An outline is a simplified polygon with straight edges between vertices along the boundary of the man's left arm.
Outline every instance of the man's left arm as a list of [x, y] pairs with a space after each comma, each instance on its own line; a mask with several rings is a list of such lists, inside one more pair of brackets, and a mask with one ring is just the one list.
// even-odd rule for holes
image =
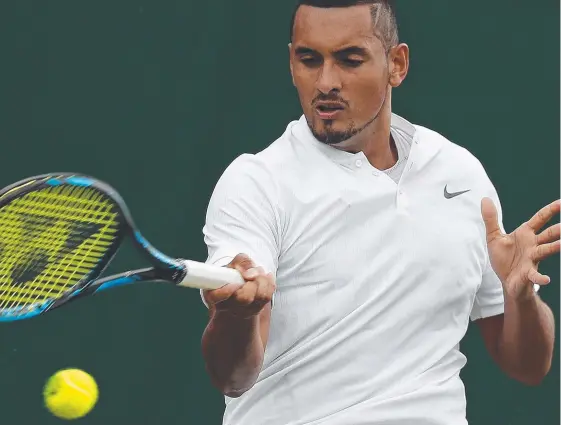
[[510, 377], [528, 385], [538, 385], [548, 373], [551, 365], [554, 340], [554, 317], [549, 307], [535, 294], [528, 300], [516, 299], [505, 294], [505, 313], [477, 320], [485, 345], [491, 356], [503, 371]]

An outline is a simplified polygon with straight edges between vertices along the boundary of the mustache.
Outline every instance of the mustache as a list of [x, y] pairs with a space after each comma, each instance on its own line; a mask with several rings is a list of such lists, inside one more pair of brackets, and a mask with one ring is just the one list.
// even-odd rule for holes
[[349, 106], [347, 101], [341, 97], [340, 97], [336, 95], [325, 94], [321, 94], [317, 96], [312, 100], [312, 106], [314, 106], [319, 102], [323, 101], [326, 102], [338, 102], [343, 104], [347, 106]]

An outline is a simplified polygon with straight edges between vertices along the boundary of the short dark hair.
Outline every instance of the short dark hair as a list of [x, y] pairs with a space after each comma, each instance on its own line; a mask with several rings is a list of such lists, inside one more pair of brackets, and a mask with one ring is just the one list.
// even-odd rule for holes
[[328, 8], [347, 7], [361, 5], [370, 5], [371, 11], [373, 29], [375, 34], [382, 42], [386, 50], [388, 50], [399, 43], [397, 22], [394, 7], [391, 0], [299, 0], [293, 12], [290, 27], [290, 39], [292, 42], [295, 17], [300, 6], [305, 5], [321, 8]]

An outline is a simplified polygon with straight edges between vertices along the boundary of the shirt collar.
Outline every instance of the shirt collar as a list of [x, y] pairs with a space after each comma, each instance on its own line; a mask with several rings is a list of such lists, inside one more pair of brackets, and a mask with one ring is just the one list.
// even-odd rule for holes
[[[304, 115], [302, 115], [293, 128], [293, 133], [296, 138], [311, 144], [334, 162], [347, 166], [359, 160], [367, 160], [363, 152], [353, 153], [347, 152], [333, 147], [319, 141], [315, 138], [310, 129]], [[418, 143], [415, 126], [396, 114], [392, 113], [391, 120], [391, 130], [400, 132], [404, 136], [409, 138], [413, 142]]]

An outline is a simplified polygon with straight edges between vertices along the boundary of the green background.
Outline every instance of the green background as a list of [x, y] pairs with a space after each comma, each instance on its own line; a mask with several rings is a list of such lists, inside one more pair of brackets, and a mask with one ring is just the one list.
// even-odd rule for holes
[[[0, 169], [0, 187], [30, 175], [54, 171], [79, 171], [108, 181], [122, 193], [145, 236], [165, 253], [203, 260], [206, 254], [201, 232], [207, 202], [219, 174], [238, 154], [262, 149], [280, 135], [288, 122], [301, 114], [289, 75], [287, 43], [293, 1], [58, 1], [11, 0], [3, 3], [0, 77], [2, 165]], [[427, 126], [471, 150], [483, 163], [501, 195], [507, 230], [511, 230], [559, 195], [559, 1], [475, 0], [402, 0], [397, 2], [401, 37], [411, 47], [411, 71], [405, 83], [395, 92], [394, 110], [414, 122]], [[10, 425], [47, 425], [61, 423], [42, 408], [41, 391], [45, 379], [59, 368], [80, 367], [94, 374], [102, 393], [97, 408], [87, 417], [74, 423], [95, 425], [220, 424], [224, 399], [209, 383], [200, 352], [200, 340], [206, 321], [206, 310], [195, 291], [148, 284], [107, 292], [33, 320], [0, 326], [0, 423]], [[470, 425], [559, 424], [559, 343], [551, 373], [539, 388], [526, 387], [504, 377], [485, 352], [477, 330], [471, 327], [462, 348], [469, 358], [463, 374], [467, 390]], [[541, 292], [544, 299], [559, 316], [559, 258], [542, 263], [543, 272], [551, 274], [552, 284]], [[112, 271], [143, 265], [132, 250], [125, 250], [116, 260]]]

